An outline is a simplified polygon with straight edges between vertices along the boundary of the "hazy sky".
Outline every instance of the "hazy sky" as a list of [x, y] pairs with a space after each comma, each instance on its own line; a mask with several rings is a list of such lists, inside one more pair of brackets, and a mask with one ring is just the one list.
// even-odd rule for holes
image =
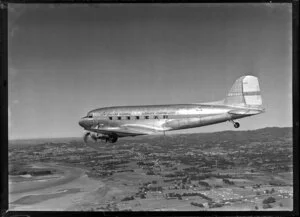
[[[292, 15], [291, 4], [143, 4], [85, 5], [9, 4], [9, 139], [28, 138], [82, 136], [83, 130], [78, 124], [79, 118], [85, 116], [88, 111], [100, 107], [119, 105], [137, 105], [205, 102], [223, 99], [227, 92], [238, 77], [248, 74], [259, 76], [264, 106], [267, 113], [240, 120], [241, 126], [239, 130], [255, 129], [270, 126], [292, 126]], [[230, 122], [221, 124], [193, 129], [184, 132], [205, 132], [225, 130], [235, 130]]]

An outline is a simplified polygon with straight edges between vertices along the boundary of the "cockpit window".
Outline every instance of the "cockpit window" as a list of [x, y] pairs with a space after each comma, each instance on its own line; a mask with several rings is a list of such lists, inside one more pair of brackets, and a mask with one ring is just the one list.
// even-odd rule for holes
[[92, 114], [88, 114], [88, 118], [93, 118], [93, 114], [91, 113]]

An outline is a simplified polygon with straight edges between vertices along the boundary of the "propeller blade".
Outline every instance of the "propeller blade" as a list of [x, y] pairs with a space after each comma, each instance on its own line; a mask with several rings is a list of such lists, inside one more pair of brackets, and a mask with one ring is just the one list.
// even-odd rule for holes
[[86, 142], [87, 144], [87, 140], [90, 135], [90, 132], [88, 132], [84, 135], [83, 139], [85, 144]]

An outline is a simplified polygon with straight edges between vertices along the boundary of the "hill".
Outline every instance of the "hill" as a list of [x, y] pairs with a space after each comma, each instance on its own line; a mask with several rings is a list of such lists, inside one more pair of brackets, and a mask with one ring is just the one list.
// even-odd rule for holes
[[[172, 142], [176, 142], [184, 140], [190, 143], [200, 142], [198, 141], [207, 142], [230, 141], [241, 142], [245, 141], [249, 142], [254, 141], [259, 141], [263, 142], [268, 141], [277, 140], [281, 138], [288, 138], [292, 139], [292, 127], [286, 127], [282, 128], [276, 127], [269, 127], [261, 129], [244, 131], [225, 131], [209, 133], [178, 134], [166, 134], [166, 136], [158, 135], [150, 135], [133, 137], [129, 137], [121, 138], [116, 144], [122, 144], [126, 142], [133, 142], [131, 143], [139, 142], [148, 143], [155, 142], [159, 142], [166, 139]], [[71, 137], [69, 138], [47, 138], [35, 139], [13, 140], [9, 141], [9, 146], [23, 145], [35, 145], [47, 143], [67, 143], [75, 141], [80, 143], [83, 139], [79, 137]]]

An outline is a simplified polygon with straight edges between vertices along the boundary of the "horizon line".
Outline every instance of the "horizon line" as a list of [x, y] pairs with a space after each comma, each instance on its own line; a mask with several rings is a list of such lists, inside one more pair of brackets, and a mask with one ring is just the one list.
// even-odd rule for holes
[[[176, 133], [175, 131], [167, 131], [168, 133], [168, 135], [173, 135], [190, 134], [206, 134], [213, 133], [226, 132], [230, 131], [231, 132], [239, 132], [252, 131], [269, 128], [293, 128], [293, 126], [280, 126], [282, 127], [277, 126], [274, 126], [270, 127], [266, 127], [254, 129], [248, 130], [224, 130], [220, 131], [204, 132], [191, 132], [183, 133], [185, 132], [178, 133], [180, 132]], [[28, 138], [22, 138], [12, 139], [8, 139], [8, 141], [26, 140], [31, 140], [48, 139], [59, 139], [76, 138], [83, 138], [80, 136], [69, 136], [65, 137], [46, 137], [34, 138], [35, 137]], [[161, 134], [159, 133], [155, 134], [141, 135], [142, 136], [158, 136]], [[128, 138], [130, 137], [126, 137], [124, 138]], [[171, 134], [169, 133], [172, 132]]]

